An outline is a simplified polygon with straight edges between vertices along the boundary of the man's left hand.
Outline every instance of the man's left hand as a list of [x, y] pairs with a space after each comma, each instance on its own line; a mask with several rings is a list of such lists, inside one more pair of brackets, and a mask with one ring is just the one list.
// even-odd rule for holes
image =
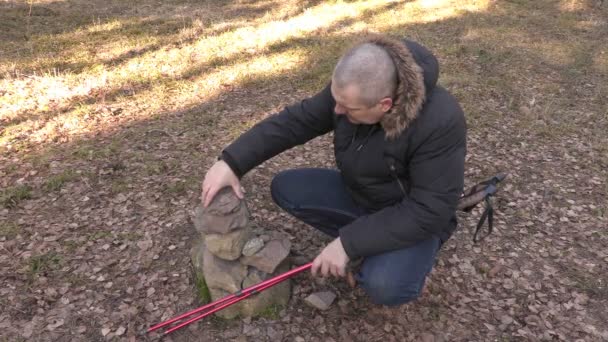
[[324, 277], [331, 274], [337, 277], [344, 277], [346, 274], [346, 266], [349, 260], [349, 258], [344, 249], [339, 237], [338, 237], [324, 248], [324, 250], [314, 259], [311, 270], [313, 276], [316, 276], [318, 272]]

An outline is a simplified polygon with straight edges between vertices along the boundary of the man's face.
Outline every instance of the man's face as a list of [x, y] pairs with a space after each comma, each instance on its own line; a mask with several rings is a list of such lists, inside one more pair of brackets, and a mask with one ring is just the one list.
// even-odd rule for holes
[[388, 99], [383, 99], [373, 106], [369, 107], [360, 100], [359, 91], [358, 87], [350, 85], [343, 88], [335, 87], [333, 81], [331, 87], [331, 92], [336, 102], [334, 110], [337, 115], [345, 115], [350, 122], [354, 124], [376, 124], [381, 120], [387, 110], [390, 109], [390, 105], [386, 106], [386, 101], [393, 102]]

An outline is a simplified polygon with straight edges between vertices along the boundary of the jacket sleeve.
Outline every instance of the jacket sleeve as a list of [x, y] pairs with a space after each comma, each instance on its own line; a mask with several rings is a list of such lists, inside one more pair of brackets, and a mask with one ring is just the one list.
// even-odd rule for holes
[[340, 237], [346, 252], [351, 259], [374, 255], [389, 251], [408, 247], [433, 236], [440, 236], [440, 231], [448, 225], [455, 214], [457, 202], [462, 192], [464, 180], [464, 165], [466, 150], [466, 125], [462, 117], [446, 125], [435, 129], [417, 147], [409, 162], [410, 190], [401, 202], [366, 216], [362, 216], [340, 230]]
[[333, 129], [333, 109], [335, 104], [329, 84], [321, 92], [300, 102], [287, 107], [282, 111], [267, 118], [257, 124], [243, 134], [222, 151], [222, 158], [232, 169], [239, 178], [258, 165], [278, 154], [288, 149], [306, 142], [316, 137], [327, 133]]

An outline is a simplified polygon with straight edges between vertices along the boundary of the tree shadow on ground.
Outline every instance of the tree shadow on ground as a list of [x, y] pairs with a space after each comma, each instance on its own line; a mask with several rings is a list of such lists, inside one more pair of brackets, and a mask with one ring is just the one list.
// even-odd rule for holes
[[[494, 13], [471, 13], [431, 23], [399, 25], [391, 27], [388, 33], [398, 36], [414, 36], [431, 48], [442, 59], [443, 84], [453, 91], [460, 100], [468, 113], [487, 112], [486, 119], [474, 118], [481, 124], [509, 119], [526, 121], [525, 117], [513, 117], [511, 111], [516, 110], [527, 97], [527, 89], [540, 86], [535, 80], [527, 77], [513, 78], [508, 75], [525, 74], [526, 70], [534, 69], [538, 74], [551, 74], [558, 78], [548, 84], [564, 86], [572, 82], [568, 70], [573, 69], [583, 71], [593, 69], [593, 59], [586, 58], [581, 62], [576, 51], [572, 51], [573, 61], [569, 64], [555, 63], [544, 52], [531, 47], [526, 50], [515, 50], [505, 44], [498, 44], [489, 37], [480, 36], [472, 38], [466, 36], [473, 30], [495, 30], [497, 21], [505, 22], [509, 26], [517, 23], [517, 19], [510, 18], [508, 11], [498, 15]], [[156, 114], [151, 122], [145, 120], [126, 125], [108, 135], [100, 134], [106, 142], [120, 136], [122, 131], [134, 132], [148, 129], [150, 125], [162, 127], [184, 126], [179, 122], [186, 117], [194, 121], [187, 124], [188, 129], [195, 131], [200, 128], [207, 132], [213, 130], [207, 120], [216, 124], [220, 121], [199, 114], [209, 111], [216, 105], [223, 108], [217, 112], [230, 112], [230, 103], [239, 101], [243, 94], [251, 98], [258, 98], [283, 88], [298, 89], [298, 83], [308, 94], [315, 89], [320, 89], [328, 80], [334, 64], [341, 50], [360, 35], [356, 33], [337, 33], [341, 27], [350, 25], [356, 20], [367, 21], [395, 4], [365, 13], [361, 18], [344, 20], [324, 29], [322, 35], [311, 34], [305, 37], [291, 38], [270, 45], [263, 51], [251, 56], [258, 56], [279, 54], [295, 46], [323, 46], [317, 55], [308, 55], [302, 66], [283, 75], [271, 77], [255, 76], [234, 84], [230, 92], [222, 93], [204, 103], [180, 109], [176, 112], [165, 112]], [[43, 147], [25, 156], [17, 153], [12, 156], [18, 165], [26, 158], [31, 160], [43, 155], [46, 160], [56, 159], [55, 153], [62, 155], [73, 155], [81, 143], [89, 143], [91, 138], [83, 136], [73, 141], [49, 148]], [[180, 79], [187, 79], [199, 76], [218, 65], [230, 65], [243, 56], [235, 56], [225, 59], [215, 59], [190, 66]], [[270, 110], [281, 103], [256, 103], [256, 107], [248, 109], [246, 116]], [[579, 89], [566, 89], [566, 95], [552, 100], [567, 106], [571, 98], [581, 95]], [[581, 48], [586, 47], [586, 56], [595, 54], [602, 49], [601, 44], [579, 42]], [[110, 103], [125, 90], [116, 88], [109, 91], [104, 98]], [[151, 79], [135, 84], [141, 92], [146, 90], [158, 79]], [[601, 106], [603, 99], [591, 93], [589, 107]], [[446, 36], [439, 38], [435, 35], [440, 32], [448, 34], [452, 44], [442, 46], [439, 42], [448, 40]], [[595, 129], [602, 129], [608, 124], [600, 118], [593, 124]], [[492, 93], [492, 101], [485, 103], [476, 101]], [[550, 31], [543, 41], [555, 40]], [[204, 132], [203, 136], [209, 137], [223, 134], [217, 131], [211, 135]], [[599, 39], [599, 33], [583, 33]], [[119, 139], [121, 145], [128, 146], [128, 141]], [[229, 114], [230, 119], [238, 116], [235, 112]], [[605, 74], [598, 74], [599, 79], [606, 78]], [[93, 104], [96, 99], [85, 99]], [[534, 24], [543, 27], [542, 21]], [[146, 134], [135, 134], [142, 138]]]
[[[50, 111], [42, 113], [35, 113], [26, 112], [4, 120], [4, 125], [7, 129], [28, 120], [37, 119], [43, 122], [47, 122], [81, 105], [90, 105], [98, 103], [102, 96], [104, 104], [114, 102], [117, 98], [148, 91], [154, 86], [165, 81], [175, 82], [173, 81], [192, 80], [220, 66], [228, 66], [241, 63], [245, 55], [247, 59], [281, 54], [296, 46], [304, 46], [324, 43], [312, 38], [292, 38], [279, 42], [273, 43], [262, 50], [251, 53], [245, 51], [228, 56], [215, 56], [210, 59], [200, 62], [194, 62], [177, 77], [169, 78], [158, 75], [151, 77], [142, 77], [127, 84], [109, 88], [104, 86], [103, 89], [91, 89], [90, 96], [84, 97], [80, 95], [61, 101], [65, 103], [61, 111]], [[353, 24], [356, 20], [366, 20], [395, 6], [395, 3], [389, 3], [376, 9], [364, 11], [358, 19], [346, 19], [338, 21], [327, 27], [320, 29], [326, 34], [331, 34], [336, 31]], [[157, 44], [153, 44], [135, 51], [134, 49], [102, 63], [117, 64], [125, 63], [130, 59], [148, 53], [152, 53], [162, 47]], [[197, 40], [197, 36], [174, 44], [182, 46], [189, 44]], [[168, 43], [161, 48], [169, 47], [172, 43]], [[158, 18], [157, 21], [164, 21]], [[142, 26], [134, 25], [139, 28]]]
[[[0, 40], [6, 43], [1, 49], [6, 51], [0, 55], [0, 63], [9, 65], [16, 59], [35, 58], [40, 49], [35, 44], [42, 44], [47, 49], [65, 59], [49, 58], [47, 62], [38, 60], [27, 68], [18, 70], [22, 74], [53, 72], [66, 72], [77, 73], [91, 68], [98, 64], [113, 65], [124, 63], [135, 57], [169, 47], [189, 44], [200, 37], [213, 35], [237, 28], [248, 26], [250, 22], [265, 15], [276, 5], [275, 1], [252, 1], [244, 3], [235, 3], [231, 1], [186, 1], [180, 0], [165, 2], [162, 6], [169, 6], [173, 3], [182, 7], [174, 14], [162, 13], [162, 19], [150, 12], [149, 8], [156, 5], [156, 1], [148, 0], [132, 4], [120, 2], [87, 2], [73, 0], [48, 2], [30, 6], [20, 1], [7, 1], [0, 4]], [[91, 41], [98, 41], [122, 39], [131, 44], [144, 40], [149, 37], [154, 37], [155, 41], [141, 46], [136, 46], [131, 49], [111, 58], [104, 58], [96, 55], [101, 46], [95, 46], [88, 52], [90, 56], [85, 60], [73, 61], [69, 57], [81, 49], [83, 44], [91, 44]], [[298, 2], [299, 11], [293, 11], [292, 16], [300, 14], [307, 8], [321, 1], [303, 0]], [[187, 38], [182, 35], [183, 31], [189, 31]], [[107, 24], [111, 24], [108, 29], [102, 27]]]

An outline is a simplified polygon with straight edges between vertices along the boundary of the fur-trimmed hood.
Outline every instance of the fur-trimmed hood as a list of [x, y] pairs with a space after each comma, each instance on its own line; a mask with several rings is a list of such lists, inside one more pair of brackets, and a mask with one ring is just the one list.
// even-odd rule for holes
[[393, 106], [385, 115], [380, 123], [384, 130], [388, 139], [394, 139], [402, 133], [418, 115], [425, 102], [426, 95], [434, 88], [438, 78], [439, 71], [437, 59], [426, 48], [412, 41], [403, 41], [379, 35], [368, 35], [357, 43], [371, 43], [386, 49], [396, 66], [398, 74], [398, 82], [396, 94], [393, 100]]

